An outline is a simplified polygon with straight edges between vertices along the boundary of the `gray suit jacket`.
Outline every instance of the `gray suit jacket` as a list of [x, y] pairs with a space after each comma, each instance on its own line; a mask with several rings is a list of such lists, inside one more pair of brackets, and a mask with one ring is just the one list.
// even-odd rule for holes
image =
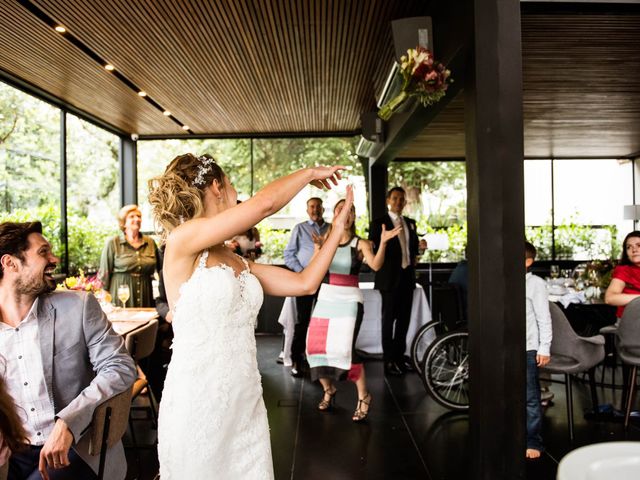
[[[39, 297], [37, 313], [42, 361], [48, 393], [57, 417], [63, 419], [73, 434], [74, 442], [72, 448], [97, 472], [100, 457], [88, 455], [89, 437], [88, 432], [94, 410], [99, 404], [130, 387], [137, 376], [135, 364], [125, 348], [123, 339], [113, 331], [110, 324], [94, 296], [84, 292], [56, 292]], [[127, 467], [123, 444], [119, 443], [107, 451], [104, 479], [120, 480], [125, 478]]]

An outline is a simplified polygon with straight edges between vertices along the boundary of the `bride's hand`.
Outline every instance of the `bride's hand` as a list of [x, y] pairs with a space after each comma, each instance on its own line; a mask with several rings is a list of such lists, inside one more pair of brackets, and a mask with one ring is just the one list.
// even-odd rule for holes
[[353, 203], [353, 185], [348, 185], [346, 189], [345, 203], [337, 216], [335, 216], [332, 222], [333, 227], [332, 228], [341, 232], [344, 231], [345, 225], [350, 214]]
[[321, 248], [324, 242], [324, 236], [322, 235], [317, 235], [316, 233], [312, 233], [312, 240], [314, 244], [314, 247], [319, 248]]
[[313, 179], [310, 183], [318, 188], [322, 189], [326, 188], [331, 190], [331, 183], [337, 186], [338, 182], [342, 177], [340, 172], [346, 168], [343, 166], [335, 166], [331, 167], [323, 166], [309, 168], [313, 175]]

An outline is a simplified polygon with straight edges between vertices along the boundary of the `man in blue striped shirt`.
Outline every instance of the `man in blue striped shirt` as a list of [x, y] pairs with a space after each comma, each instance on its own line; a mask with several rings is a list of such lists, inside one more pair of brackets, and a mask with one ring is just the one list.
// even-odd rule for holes
[[[306, 268], [314, 252], [313, 235], [321, 236], [325, 234], [330, 224], [323, 220], [324, 209], [320, 198], [314, 197], [307, 200], [307, 213], [310, 220], [297, 224], [294, 228], [289, 242], [284, 252], [285, 265], [291, 270], [299, 272]], [[316, 294], [307, 296], [296, 297], [297, 317], [291, 348], [292, 375], [298, 377], [302, 376], [302, 368], [304, 361], [304, 354], [306, 347], [306, 335]]]

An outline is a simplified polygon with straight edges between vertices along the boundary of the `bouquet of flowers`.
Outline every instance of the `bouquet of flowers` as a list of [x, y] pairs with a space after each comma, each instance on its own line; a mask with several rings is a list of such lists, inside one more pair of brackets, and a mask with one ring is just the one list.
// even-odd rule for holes
[[401, 57], [400, 72], [403, 78], [403, 85], [400, 93], [382, 106], [378, 112], [378, 116], [386, 122], [405, 101], [412, 97], [416, 97], [423, 106], [429, 106], [437, 102], [444, 96], [449, 84], [453, 81], [450, 77], [451, 72], [441, 63], [434, 60], [433, 55], [428, 49], [418, 46], [417, 48], [407, 50], [407, 55]]
[[61, 283], [57, 285], [57, 290], [68, 290], [85, 291], [93, 293], [96, 298], [101, 302], [111, 302], [112, 298], [109, 292], [103, 289], [103, 285], [96, 275], [90, 277], [86, 277], [81, 269], [79, 276], [72, 276], [68, 277]]

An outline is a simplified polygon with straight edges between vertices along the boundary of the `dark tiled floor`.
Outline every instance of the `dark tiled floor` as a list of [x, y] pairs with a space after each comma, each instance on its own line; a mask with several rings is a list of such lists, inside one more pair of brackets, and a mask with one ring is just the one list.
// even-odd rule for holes
[[[446, 410], [428, 397], [417, 375], [410, 374], [400, 378], [384, 378], [381, 362], [373, 360], [366, 363], [369, 387], [373, 397], [371, 413], [367, 424], [354, 424], [350, 418], [357, 401], [355, 386], [348, 382], [340, 382], [336, 402], [337, 408], [331, 413], [319, 413], [315, 408], [322, 392], [317, 384], [290, 376], [289, 369], [275, 362], [282, 341], [280, 336], [258, 336], [259, 364], [263, 379], [264, 396], [269, 418], [276, 480], [409, 479], [446, 479], [457, 480], [470, 478], [469, 466], [473, 448], [468, 441], [468, 416]], [[591, 405], [587, 384], [574, 382], [575, 417], [575, 441], [571, 443], [568, 436], [564, 385], [554, 383], [551, 388], [555, 395], [554, 406], [546, 409], [544, 421], [544, 438], [548, 449], [540, 461], [527, 463], [527, 478], [538, 480], [555, 479], [558, 461], [570, 450], [592, 443], [617, 440], [640, 440], [640, 423], [631, 426], [625, 434], [621, 422], [584, 420], [583, 413]], [[157, 461], [154, 449], [140, 451], [138, 461], [132, 449], [127, 451], [129, 467], [128, 479], [153, 479], [157, 473]], [[600, 403], [620, 404], [620, 391], [612, 392], [608, 389], [598, 389]], [[146, 422], [137, 422], [136, 429], [140, 441], [153, 441], [155, 433]]]

